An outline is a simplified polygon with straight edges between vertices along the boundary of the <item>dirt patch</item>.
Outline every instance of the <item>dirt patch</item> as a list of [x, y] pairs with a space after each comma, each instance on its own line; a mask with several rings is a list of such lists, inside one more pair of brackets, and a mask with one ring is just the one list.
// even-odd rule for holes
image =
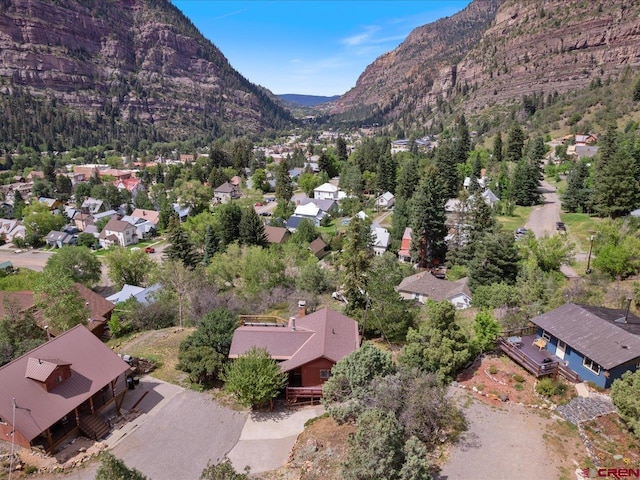
[[165, 329], [142, 332], [126, 340], [113, 340], [109, 342], [115, 352], [149, 360], [155, 364], [154, 377], [175, 384], [185, 386], [187, 382], [187, 376], [184, 372], [177, 370], [179, 345], [195, 329], [191, 328], [180, 329], [172, 327]]
[[[68, 472], [90, 461], [106, 448], [105, 444], [80, 436], [71, 441], [54, 455], [50, 455], [34, 450], [20, 447], [16, 449], [13, 465], [15, 470], [12, 477], [17, 479], [29, 477], [34, 473], [46, 474]], [[0, 458], [6, 458], [6, 467], [4, 459], [0, 464], [4, 471], [8, 471], [9, 463], [10, 444], [6, 442], [0, 442]]]
[[574, 389], [568, 384], [564, 394], [547, 400], [537, 393], [535, 389], [537, 382], [536, 378], [505, 355], [501, 354], [490, 354], [479, 358], [471, 366], [460, 373], [456, 379], [459, 385], [471, 391], [476, 398], [492, 405], [496, 405], [507, 400], [525, 405], [540, 406], [544, 408], [550, 407], [555, 403], [563, 403], [576, 395]]
[[342, 479], [341, 466], [348, 456], [348, 441], [349, 435], [355, 432], [357, 426], [348, 424], [338, 425], [331, 417], [323, 416], [311, 422], [299, 436], [286, 465], [279, 469], [261, 475], [261, 479], [266, 480], [323, 480]]
[[601, 416], [593, 420], [582, 423], [582, 430], [587, 439], [590, 444], [592, 453], [596, 456], [599, 466], [609, 468], [640, 468], [640, 441], [632, 436], [624, 422], [616, 412], [610, 414]]

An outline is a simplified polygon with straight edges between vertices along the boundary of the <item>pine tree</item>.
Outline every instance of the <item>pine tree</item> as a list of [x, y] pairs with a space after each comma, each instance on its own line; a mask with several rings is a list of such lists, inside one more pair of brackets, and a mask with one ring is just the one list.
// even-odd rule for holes
[[495, 137], [494, 141], [493, 150], [493, 155], [492, 159], [495, 164], [501, 164], [503, 160], [503, 144], [502, 137], [500, 132], [498, 132]]
[[585, 159], [574, 164], [567, 177], [567, 187], [562, 198], [562, 206], [565, 211], [573, 213], [579, 210], [586, 212], [590, 210], [592, 192], [587, 186], [587, 182], [589, 175], [589, 168]]
[[347, 145], [345, 139], [340, 136], [339, 136], [336, 141], [336, 155], [338, 160], [342, 162], [346, 161], [348, 156], [347, 149]]
[[289, 164], [287, 159], [283, 159], [278, 167], [276, 175], [275, 195], [277, 203], [288, 204], [293, 195], [293, 183], [289, 173]]
[[403, 166], [399, 177], [397, 181], [396, 196], [396, 200], [401, 199], [409, 200], [413, 194], [419, 181], [419, 165], [416, 157], [411, 157]]
[[445, 194], [448, 198], [456, 197], [459, 189], [460, 182], [456, 160], [455, 146], [447, 139], [443, 139], [443, 140], [435, 152], [435, 164], [439, 171], [443, 182]]
[[524, 146], [525, 136], [523, 131], [518, 123], [514, 123], [514, 124], [510, 130], [507, 140], [506, 153], [506, 161], [517, 162], [522, 159]]
[[197, 266], [200, 261], [200, 257], [194, 246], [186, 233], [182, 228], [178, 220], [174, 216], [170, 221], [168, 229], [168, 241], [170, 242], [170, 246], [164, 251], [168, 259], [176, 261], [181, 261], [185, 267], [192, 270]]
[[207, 225], [204, 242], [204, 249], [203, 253], [202, 264], [206, 266], [210, 264], [213, 257], [218, 250], [218, 240], [213, 229], [213, 225]]
[[366, 295], [367, 279], [366, 274], [370, 266], [372, 257], [372, 248], [373, 242], [369, 222], [361, 220], [359, 217], [354, 217], [349, 224], [345, 237], [343, 248], [344, 282], [344, 288], [345, 296], [348, 300], [347, 307], [348, 312], [365, 309], [367, 301]]
[[434, 260], [444, 260], [446, 252], [446, 245], [444, 240], [447, 234], [445, 210], [445, 205], [448, 198], [437, 169], [430, 168], [412, 199], [411, 225], [412, 229], [412, 241], [411, 250], [412, 256], [421, 267], [425, 267]]
[[243, 209], [239, 225], [239, 240], [240, 244], [249, 245], [267, 246], [268, 242], [266, 237], [264, 225], [254, 208], [251, 207]]
[[459, 119], [456, 126], [456, 137], [453, 148], [453, 155], [456, 163], [461, 164], [466, 163], [471, 147], [470, 135], [465, 116], [462, 114]]
[[220, 245], [224, 248], [231, 243], [238, 240], [240, 232], [239, 231], [239, 226], [242, 216], [242, 211], [236, 203], [228, 203], [218, 206], [217, 210], [220, 227], [218, 234]]

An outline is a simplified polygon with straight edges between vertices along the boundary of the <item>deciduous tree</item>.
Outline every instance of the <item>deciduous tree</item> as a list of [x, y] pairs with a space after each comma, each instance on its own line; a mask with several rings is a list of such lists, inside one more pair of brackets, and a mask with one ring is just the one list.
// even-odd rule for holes
[[102, 265], [99, 259], [93, 254], [89, 248], [82, 246], [64, 246], [56, 251], [53, 255], [49, 257], [43, 271], [47, 274], [51, 274], [54, 277], [60, 277], [67, 278], [73, 282], [78, 282], [90, 287], [98, 283], [101, 277], [101, 271]]
[[281, 371], [276, 361], [272, 359], [266, 349], [261, 349], [253, 347], [225, 367], [223, 377], [226, 391], [233, 394], [238, 400], [240, 404], [249, 407], [258, 407], [266, 405], [274, 399], [285, 386], [287, 377], [285, 373]]
[[139, 286], [146, 286], [149, 275], [155, 264], [143, 250], [133, 250], [120, 247], [116, 247], [108, 250], [104, 256], [105, 262], [108, 268], [108, 276], [114, 282], [116, 289], [121, 289], [125, 284]]

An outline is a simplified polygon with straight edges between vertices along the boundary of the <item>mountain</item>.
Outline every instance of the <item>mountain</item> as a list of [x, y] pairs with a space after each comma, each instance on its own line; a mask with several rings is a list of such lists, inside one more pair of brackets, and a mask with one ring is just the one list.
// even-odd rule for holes
[[523, 95], [540, 98], [584, 90], [605, 81], [621, 79], [630, 73], [637, 74], [640, 63], [640, 4], [623, 0], [600, 1], [587, 4], [579, 0], [475, 0], [459, 13], [415, 29], [400, 46], [376, 59], [361, 75], [353, 89], [331, 104], [330, 111], [341, 120], [395, 122], [404, 128], [425, 126], [438, 115], [462, 110], [469, 114], [481, 115], [523, 100]]
[[[0, 0], [0, 102], [5, 101], [16, 91], [29, 106], [42, 97], [59, 109], [68, 108], [68, 117], [97, 128], [110, 123], [121, 126], [132, 123], [163, 140], [174, 140], [231, 133], [254, 132], [283, 126], [291, 120], [290, 114], [278, 104], [274, 94], [250, 82], [233, 69], [219, 49], [204, 37], [184, 15], [167, 0]], [[78, 112], [85, 114], [78, 119]]]
[[340, 97], [339, 95], [327, 97], [329, 96], [302, 95], [300, 94], [282, 94], [277, 96], [282, 100], [284, 104], [288, 106], [301, 107], [313, 107], [322, 104], [330, 102], [336, 100]]

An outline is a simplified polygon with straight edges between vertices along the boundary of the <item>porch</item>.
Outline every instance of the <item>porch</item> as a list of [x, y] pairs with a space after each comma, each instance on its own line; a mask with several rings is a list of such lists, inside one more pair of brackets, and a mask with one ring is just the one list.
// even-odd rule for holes
[[291, 387], [287, 386], [285, 392], [287, 405], [309, 402], [313, 405], [315, 399], [319, 405], [322, 395], [323, 385], [316, 385], [318, 386], [306, 387]]
[[538, 337], [534, 334], [526, 335], [512, 335], [508, 337], [502, 337], [498, 339], [498, 345], [500, 349], [516, 362], [532, 374], [537, 378], [545, 376], [556, 375], [559, 373], [560, 364], [559, 359], [547, 351], [542, 343], [538, 341]]

